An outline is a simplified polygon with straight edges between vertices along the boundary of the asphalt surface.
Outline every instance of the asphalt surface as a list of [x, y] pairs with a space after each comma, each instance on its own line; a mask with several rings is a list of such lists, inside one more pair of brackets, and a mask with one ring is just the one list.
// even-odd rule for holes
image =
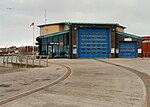
[[[62, 67], [55, 65], [51, 65], [50, 67], [36, 68], [22, 68], [16, 69], [8, 67], [10, 68], [7, 68], [3, 67], [2, 71], [1, 69], [0, 80], [0, 104], [1, 106], [1, 102], [5, 99], [11, 99], [12, 97], [17, 95], [17, 96], [22, 93], [26, 93], [25, 94], [28, 92], [29, 93], [33, 92], [32, 93], [36, 92], [36, 90], [40, 90], [38, 88], [46, 85], [56, 80], [62, 76], [63, 76], [66, 71], [66, 69]], [[23, 96], [22, 94], [21, 96]]]
[[[54, 63], [63, 64], [71, 68], [73, 72], [67, 79], [60, 83], [52, 87], [50, 87], [38, 92], [24, 97], [13, 101], [3, 105], [0, 106], [2, 107], [144, 107], [145, 99], [145, 87], [144, 87], [142, 79], [134, 73], [116, 66], [101, 62], [91, 59], [72, 59], [74, 60], [66, 59], [53, 59], [55, 60], [50, 59], [49, 61], [50, 63]], [[125, 63], [128, 59], [113, 59], [111, 60], [107, 59], [103, 59], [103, 60], [115, 62], [121, 64]], [[136, 63], [140, 60], [141, 62], [141, 59], [129, 59], [132, 63]], [[146, 60], [146, 62], [143, 60], [142, 64], [149, 62], [149, 60]], [[128, 63], [126, 63], [129, 67], [131, 64], [127, 62]], [[143, 70], [148, 69], [147, 67]], [[134, 66], [130, 66], [132, 67], [134, 68]], [[138, 69], [138, 67], [135, 67], [136, 68]]]

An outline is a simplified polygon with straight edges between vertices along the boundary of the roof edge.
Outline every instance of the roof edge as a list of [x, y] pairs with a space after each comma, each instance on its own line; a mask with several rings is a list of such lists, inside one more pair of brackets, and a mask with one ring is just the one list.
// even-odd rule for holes
[[116, 26], [118, 27], [127, 28], [123, 26], [122, 26], [117, 23], [104, 23], [92, 22], [94, 23], [90, 22], [60, 22], [56, 23], [53, 23], [41, 25], [36, 26], [39, 27], [41, 27], [55, 25], [62, 25], [67, 24], [67, 25], [80, 24], [85, 25], [89, 24], [102, 25]]
[[140, 39], [144, 39], [142, 37], [135, 35], [127, 33], [122, 32], [118, 32], [118, 30], [116, 33], [121, 35], [125, 35], [126, 36], [135, 38]]
[[69, 30], [64, 30], [66, 31], [58, 32], [54, 33], [45, 35], [39, 36], [38, 35], [37, 39], [41, 38], [45, 38], [50, 36], [54, 36], [64, 34], [69, 33]]

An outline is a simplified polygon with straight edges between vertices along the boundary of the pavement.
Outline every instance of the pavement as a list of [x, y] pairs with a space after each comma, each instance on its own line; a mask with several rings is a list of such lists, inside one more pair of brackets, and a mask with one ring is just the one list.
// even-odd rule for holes
[[[13, 68], [9, 67], [7, 68], [3, 67], [1, 71], [0, 78], [0, 101], [7, 98], [11, 97], [15, 95], [19, 95], [21, 93], [32, 90], [47, 84], [53, 81], [54, 81], [62, 76], [66, 71], [67, 70], [63, 67], [62, 67], [55, 65], [49, 65], [49, 67], [37, 68]], [[9, 69], [9, 73], [8, 71]]]
[[115, 59], [107, 59], [104, 61], [120, 65], [131, 68], [131, 69], [135, 69], [131, 71], [136, 74], [136, 75], [140, 77], [144, 83], [143, 89], [144, 87], [145, 85], [146, 90], [145, 88], [146, 92], [145, 93], [146, 95], [147, 107], [150, 107], [150, 68], [149, 63], [150, 65], [150, 59], [148, 58], [139, 58], [133, 59], [135, 58], [131, 59], [121, 59], [119, 58]]
[[[116, 66], [101, 62], [91, 59], [50, 59], [49, 62], [52, 63], [62, 64], [68, 66], [72, 69], [73, 73], [65, 80], [58, 84], [52, 87], [47, 88], [43, 90], [8, 103], [0, 106], [1, 107], [144, 107], [145, 99], [145, 88], [141, 79], [141, 78], [134, 73]], [[142, 71], [142, 67], [140, 72], [146, 72], [148, 73], [149, 66], [146, 69], [144, 64], [146, 64], [150, 62], [150, 60], [136, 59], [102, 59], [104, 60], [125, 65], [128, 66], [138, 69], [138, 66], [134, 66], [134, 64], [142, 62], [141, 66], [143, 65], [143, 71]], [[42, 67], [41, 70], [37, 73], [43, 72]], [[49, 66], [46, 70], [51, 69]], [[38, 75], [41, 77], [41, 74]]]
[[105, 59], [105, 61], [117, 64], [125, 66], [130, 67], [139, 71], [147, 74], [150, 75], [150, 58], [130, 58], [132, 59], [126, 58], [111, 58], [109, 59]]

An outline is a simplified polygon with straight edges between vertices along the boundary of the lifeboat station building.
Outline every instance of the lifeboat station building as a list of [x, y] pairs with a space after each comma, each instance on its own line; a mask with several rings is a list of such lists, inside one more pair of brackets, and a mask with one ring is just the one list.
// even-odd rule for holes
[[54, 58], [68, 58], [72, 59], [81, 58], [131, 58], [142, 57], [142, 38], [138, 36], [130, 34], [124, 32], [125, 27], [115, 23], [79, 23], [67, 22], [63, 22], [61, 23], [56, 23], [41, 25], [37, 26], [40, 28], [40, 36], [35, 39], [38, 41], [39, 49], [39, 54], [42, 55], [49, 55], [49, 57]]

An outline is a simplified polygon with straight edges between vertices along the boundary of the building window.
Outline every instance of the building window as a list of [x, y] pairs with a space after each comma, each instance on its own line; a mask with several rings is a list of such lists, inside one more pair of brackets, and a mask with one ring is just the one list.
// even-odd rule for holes
[[59, 40], [59, 36], [54, 36], [53, 39], [53, 44], [54, 42], [53, 47], [53, 57], [59, 57], [59, 44], [58, 46]]
[[63, 35], [59, 36], [59, 57], [64, 57], [64, 44]]
[[[43, 53], [45, 53], [45, 49], [46, 51], [45, 47], [47, 47], [48, 51], [47, 53], [51, 55], [52, 57], [57, 58], [61, 58], [66, 57], [64, 58], [69, 58], [69, 35], [67, 34], [62, 34], [64, 35], [60, 35], [49, 37], [47, 39], [46, 45], [44, 40], [42, 45]], [[52, 46], [52, 50], [51, 47], [49, 50], [48, 46], [49, 47], [50, 44]]]
[[47, 38], [43, 38], [42, 41], [41, 54], [43, 55], [47, 55]]

